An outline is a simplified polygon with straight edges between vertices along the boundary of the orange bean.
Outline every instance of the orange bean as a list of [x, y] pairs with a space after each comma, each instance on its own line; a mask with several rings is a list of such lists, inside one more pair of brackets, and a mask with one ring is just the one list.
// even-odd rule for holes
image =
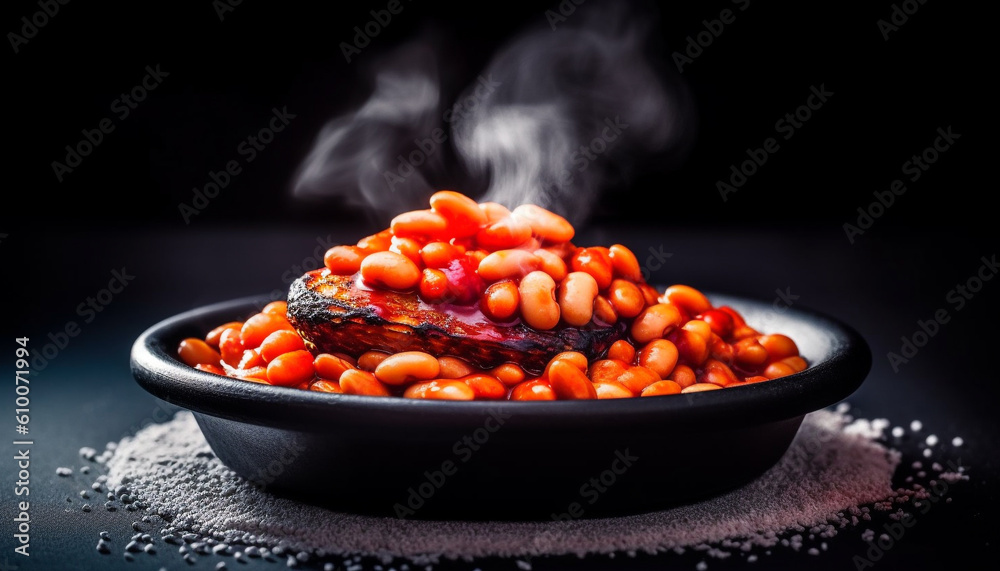
[[669, 378], [669, 379], [680, 385], [682, 389], [697, 383], [696, 375], [693, 369], [686, 365], [678, 364], [675, 367]]
[[186, 364], [193, 367], [198, 364], [209, 364], [218, 366], [222, 358], [221, 354], [204, 341], [197, 338], [186, 338], [180, 342], [178, 349], [178, 357]]
[[774, 379], [795, 374], [796, 371], [789, 364], [779, 361], [770, 364], [763, 370], [763, 375], [769, 379]]
[[510, 400], [525, 401], [550, 400], [556, 400], [556, 394], [546, 379], [539, 378], [524, 381], [513, 388], [510, 395]]
[[711, 338], [708, 343], [709, 349], [709, 356], [714, 359], [718, 360], [725, 363], [732, 363], [735, 352], [732, 345], [728, 344], [719, 336], [713, 333]]
[[244, 350], [243, 354], [237, 368], [246, 369], [267, 365], [267, 363], [260, 354], [260, 348], [250, 349]]
[[560, 399], [570, 400], [587, 399], [596, 399], [597, 395], [593, 384], [583, 371], [567, 360], [554, 360], [549, 364], [548, 378], [552, 388]]
[[388, 385], [401, 385], [420, 380], [429, 380], [437, 377], [440, 370], [439, 362], [433, 355], [419, 351], [407, 351], [390, 355], [378, 364], [374, 372], [377, 379]]
[[678, 361], [678, 350], [674, 344], [670, 341], [665, 339], [654, 339], [647, 344], [639, 353], [639, 365], [647, 368], [655, 372], [662, 379], [666, 379], [673, 370]]
[[206, 372], [222, 376], [226, 376], [225, 370], [220, 367], [221, 366], [211, 364], [199, 363], [194, 365], [194, 368]]
[[681, 323], [681, 314], [674, 305], [667, 303], [659, 303], [645, 308], [636, 317], [631, 326], [631, 336], [637, 343], [644, 344], [654, 339], [661, 338], [672, 329]]
[[507, 389], [505, 385], [495, 377], [485, 374], [472, 374], [461, 378], [457, 379], [469, 386], [473, 390], [476, 399], [483, 399], [494, 400], [504, 398], [507, 393]]
[[261, 344], [260, 349], [260, 353], [265, 362], [269, 362], [279, 355], [285, 353], [298, 350], [303, 350], [306, 348], [303, 340], [295, 331], [285, 330], [279, 330], [273, 332], [267, 336]]
[[392, 230], [384, 230], [375, 234], [363, 238], [357, 242], [357, 247], [361, 250], [364, 255], [381, 251], [387, 251], [391, 245], [391, 239], [393, 236]]
[[684, 310], [690, 315], [697, 315], [712, 309], [710, 301], [699, 291], [692, 287], [678, 284], [668, 287], [661, 299], [670, 303]]
[[789, 357], [798, 356], [799, 352], [798, 348], [794, 341], [788, 336], [781, 334], [771, 334], [762, 336], [757, 340], [767, 351], [769, 361], [777, 361]]
[[513, 209], [512, 216], [523, 219], [529, 224], [534, 235], [552, 242], [568, 242], [573, 238], [575, 231], [572, 225], [564, 218], [544, 208], [531, 204], [523, 204]]
[[206, 335], [205, 342], [209, 345], [215, 348], [219, 348], [222, 333], [227, 329], [234, 329], [238, 331], [242, 328], [243, 322], [235, 321], [231, 322], [228, 322], [213, 329]]
[[417, 383], [408, 387], [403, 396], [407, 398], [417, 398], [435, 400], [454, 400], [465, 401], [474, 400], [476, 395], [472, 388], [460, 380], [431, 380]]
[[360, 247], [356, 246], [342, 245], [340, 246], [335, 246], [327, 250], [324, 256], [324, 266], [334, 274], [339, 275], [353, 275], [359, 270], [362, 261], [368, 252]]
[[607, 357], [610, 359], [616, 359], [628, 364], [632, 364], [635, 358], [636, 351], [632, 344], [625, 340], [619, 340], [614, 342], [608, 351]]
[[559, 286], [557, 296], [562, 319], [569, 325], [580, 327], [586, 325], [592, 320], [594, 309], [594, 301], [598, 294], [598, 285], [596, 281], [589, 273], [579, 271], [569, 273]]
[[372, 253], [363, 260], [360, 270], [362, 276], [367, 283], [373, 285], [399, 291], [409, 290], [417, 286], [421, 277], [421, 272], [417, 265], [410, 259], [400, 254], [389, 251]]
[[233, 367], [237, 366], [242, 358], [244, 349], [241, 339], [241, 331], [236, 329], [231, 328], [223, 331], [220, 338], [220, 354], [224, 362]]
[[442, 270], [426, 268], [422, 271], [419, 286], [420, 297], [426, 301], [433, 303], [441, 302], [449, 297], [449, 283], [446, 275]]
[[496, 367], [488, 372], [496, 377], [505, 385], [509, 387], [515, 386], [522, 382], [526, 377], [525, 373], [521, 367], [512, 363], [506, 363]]
[[479, 276], [488, 282], [494, 282], [505, 279], [512, 278], [518, 279], [541, 268], [542, 262], [539, 257], [528, 251], [515, 249], [508, 249], [495, 251], [487, 256], [479, 263], [478, 270]]
[[768, 377], [759, 375], [757, 376], [752, 376], [746, 378], [743, 384], [746, 384], [762, 382], [770, 380]]
[[731, 335], [734, 325], [732, 316], [724, 311], [717, 309], [712, 309], [701, 314], [701, 319], [709, 325], [713, 333], [724, 339]]
[[472, 375], [474, 372], [473, 368], [464, 360], [456, 357], [445, 356], [437, 358], [439, 365], [439, 370], [438, 377], [446, 379], [456, 379]]
[[626, 387], [617, 381], [602, 381], [593, 383], [598, 399], [603, 399], [630, 398], [635, 395]]
[[282, 300], [277, 301], [273, 301], [269, 303], [263, 308], [262, 313], [279, 315], [286, 318], [287, 312], [287, 302]]
[[589, 248], [578, 248], [570, 260], [570, 266], [573, 271], [585, 271], [594, 277], [598, 284], [599, 290], [603, 291], [609, 287], [613, 278], [613, 272], [610, 257], [597, 247]]
[[645, 306], [645, 300], [641, 291], [634, 283], [624, 279], [616, 279], [611, 282], [608, 298], [614, 308], [619, 316], [627, 319], [632, 318], [639, 314]]
[[643, 295], [646, 307], [659, 303], [660, 293], [651, 285], [644, 283], [639, 283], [638, 285]]
[[354, 358], [344, 353], [335, 353], [337, 352], [331, 354], [347, 363], [352, 367], [357, 367], [357, 359]]
[[800, 372], [808, 368], [808, 364], [805, 359], [797, 355], [784, 358], [780, 362], [788, 365], [796, 372]]
[[725, 363], [711, 359], [706, 360], [702, 374], [698, 380], [701, 383], [712, 383], [724, 387], [739, 383], [740, 379], [736, 375]]
[[682, 326], [683, 329], [693, 332], [703, 338], [706, 342], [710, 341], [711, 337], [713, 333], [709, 324], [704, 321], [696, 319], [691, 319]]
[[594, 301], [594, 320], [603, 323], [601, 324], [611, 325], [617, 322], [618, 316], [614, 308], [608, 299], [603, 296], [598, 295]]
[[369, 351], [362, 354], [357, 360], [357, 368], [369, 372], [373, 372], [382, 361], [389, 357], [389, 353], [378, 351]]
[[594, 362], [589, 368], [589, 374], [591, 381], [595, 383], [604, 382], [616, 382], [626, 371], [629, 366], [626, 362], [614, 359], [603, 359]]
[[696, 383], [685, 388], [680, 392], [685, 394], [688, 393], [701, 392], [720, 389], [723, 387], [710, 383]]
[[450, 243], [441, 241], [434, 241], [423, 246], [419, 251], [419, 256], [425, 267], [439, 269], [446, 268], [452, 261], [461, 255], [458, 249]]
[[481, 299], [480, 310], [490, 319], [501, 322], [509, 320], [517, 314], [520, 303], [520, 293], [516, 282], [505, 280], [494, 283], [487, 287]]
[[582, 372], [586, 373], [589, 363], [587, 358], [583, 353], [575, 351], [566, 351], [558, 354], [551, 358], [547, 364], [543, 373], [543, 376], [548, 376], [550, 368], [555, 361], [565, 361], [571, 364]]
[[538, 330], [549, 330], [557, 325], [560, 318], [560, 308], [555, 298], [555, 282], [548, 274], [542, 271], [534, 271], [524, 276], [518, 287], [520, 297], [521, 313], [523, 318], [528, 325]]
[[701, 366], [709, 356], [709, 349], [706, 340], [699, 335], [691, 331], [684, 329], [676, 329], [666, 336], [677, 348], [679, 356], [679, 361], [694, 367]]
[[541, 270], [549, 274], [555, 282], [559, 283], [566, 277], [568, 270], [565, 262], [561, 257], [547, 249], [541, 248], [534, 250], [534, 254], [541, 260]]
[[391, 240], [391, 245], [388, 251], [402, 255], [406, 257], [420, 268], [424, 262], [421, 256], [422, 244], [413, 238], [405, 237], [393, 236]]
[[639, 283], [644, 281], [639, 263], [635, 255], [630, 249], [623, 245], [619, 244], [614, 244], [609, 248], [609, 252], [615, 276]]
[[330, 354], [323, 353], [316, 356], [313, 363], [317, 375], [324, 379], [331, 381], [339, 381], [340, 377], [345, 370], [356, 368], [353, 364], [343, 358]]
[[243, 380], [263, 384], [270, 384], [268, 380], [266, 367], [258, 366], [250, 369], [235, 369], [232, 374], [233, 377]]
[[734, 353], [733, 362], [743, 368], [751, 369], [763, 365], [768, 359], [768, 354], [766, 349], [753, 337], [748, 337], [734, 343]]
[[501, 204], [494, 202], [485, 202], [479, 204], [479, 207], [483, 212], [486, 217], [486, 224], [490, 224], [500, 220], [511, 216], [511, 211]]
[[618, 378], [618, 382], [626, 387], [635, 394], [640, 394], [645, 388], [651, 384], [661, 380], [657, 373], [645, 367], [639, 366], [632, 366], [627, 369], [625, 373]]
[[677, 383], [670, 380], [660, 380], [649, 385], [642, 391], [640, 396], [644, 397], [677, 394], [681, 393], [684, 389]]
[[739, 341], [750, 338], [756, 338], [760, 337], [760, 333], [753, 328], [746, 325], [735, 326], [731, 335], [732, 341]]
[[443, 237], [447, 235], [448, 225], [447, 220], [439, 213], [432, 210], [414, 210], [397, 215], [391, 222], [390, 226], [394, 235], [404, 237]]
[[388, 388], [377, 379], [372, 373], [357, 369], [348, 369], [341, 375], [339, 383], [344, 394], [371, 396], [390, 396], [391, 394]]
[[325, 379], [319, 379], [309, 384], [309, 390], [317, 392], [332, 393], [340, 394], [344, 392], [339, 383], [338, 382]]
[[476, 235], [476, 242], [480, 247], [490, 251], [514, 248], [531, 238], [531, 228], [524, 220], [509, 216], [491, 223], [479, 231]]
[[265, 338], [273, 332], [282, 329], [294, 331], [294, 328], [284, 316], [271, 314], [259, 313], [251, 317], [245, 322], [240, 331], [240, 339], [244, 349], [258, 348]]
[[454, 236], [461, 237], [474, 236], [482, 225], [487, 223], [487, 215], [474, 200], [458, 192], [444, 190], [434, 193], [430, 199], [430, 204], [433, 210], [439, 213], [447, 220], [449, 232]]
[[733, 327], [742, 326], [746, 325], [745, 321], [741, 314], [740, 314], [732, 308], [728, 306], [721, 306], [715, 309], [727, 314], [731, 318]]
[[267, 365], [267, 379], [270, 384], [282, 386], [294, 386], [310, 380], [315, 374], [312, 354], [305, 350], [299, 350], [279, 355]]
[[478, 267], [478, 264], [490, 253], [485, 250], [479, 249], [474, 249], [466, 251], [465, 256], [473, 262], [473, 267]]

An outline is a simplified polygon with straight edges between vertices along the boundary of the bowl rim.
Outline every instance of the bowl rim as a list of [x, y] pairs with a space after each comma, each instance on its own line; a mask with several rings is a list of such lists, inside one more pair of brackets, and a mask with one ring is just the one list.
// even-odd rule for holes
[[[333, 394], [249, 382], [199, 371], [178, 360], [167, 342], [178, 342], [196, 322], [212, 319], [215, 324], [233, 320], [233, 316], [259, 311], [272, 297], [261, 295], [228, 300], [191, 309], [167, 318], [149, 327], [134, 341], [129, 358], [133, 376], [144, 389], [159, 398], [197, 413], [258, 425], [289, 429], [324, 429], [358, 423], [411, 428], [482, 424], [485, 415], [515, 416], [535, 427], [574, 427], [652, 422], [716, 430], [744, 425], [786, 420], [829, 406], [851, 395], [862, 383], [871, 369], [871, 351], [865, 339], [852, 327], [819, 311], [797, 305], [782, 310], [778, 320], [791, 320], [827, 333], [832, 345], [825, 359], [800, 372], [780, 379], [716, 391], [621, 399], [569, 401], [447, 401]], [[771, 304], [758, 299], [705, 292], [713, 304], [761, 308]]]

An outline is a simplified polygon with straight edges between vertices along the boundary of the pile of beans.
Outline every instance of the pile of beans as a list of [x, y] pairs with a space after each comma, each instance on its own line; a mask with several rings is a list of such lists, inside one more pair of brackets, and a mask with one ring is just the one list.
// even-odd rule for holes
[[496, 203], [480, 203], [453, 191], [440, 191], [430, 198], [431, 209], [408, 212], [394, 218], [389, 229], [361, 239], [356, 245], [331, 247], [324, 257], [325, 271], [340, 275], [358, 275], [367, 286], [416, 295], [429, 304], [476, 305], [486, 317], [500, 323], [522, 323], [540, 331], [564, 326], [609, 325], [625, 319], [629, 337], [615, 342], [601, 359], [590, 362], [582, 352], [568, 351], [553, 356], [541, 375], [530, 375], [513, 362], [483, 371], [459, 357], [413, 351], [391, 354], [372, 350], [360, 355], [312, 354], [287, 318], [286, 302], [273, 302], [246, 321], [222, 324], [202, 338], [183, 339], [177, 352], [182, 361], [200, 370], [250, 381], [317, 391], [360, 395], [453, 400], [496, 399], [523, 400], [553, 400], [653, 396], [714, 390], [770, 380], [803, 371], [807, 366], [794, 341], [783, 334], [760, 334], [729, 306], [714, 307], [700, 291], [685, 285], [673, 285], [661, 293], [644, 281], [636, 256], [625, 246], [583, 247], [573, 246], [574, 226], [556, 214], [534, 205], [521, 205], [512, 211]]

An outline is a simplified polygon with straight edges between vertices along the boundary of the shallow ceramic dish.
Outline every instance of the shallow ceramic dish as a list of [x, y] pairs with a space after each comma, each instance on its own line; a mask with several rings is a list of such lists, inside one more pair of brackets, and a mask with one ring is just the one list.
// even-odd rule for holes
[[329, 394], [253, 383], [200, 372], [175, 359], [177, 345], [183, 337], [201, 337], [217, 324], [251, 316], [270, 300], [247, 298], [191, 310], [156, 324], [137, 338], [131, 353], [132, 372], [141, 386], [157, 397], [192, 411], [216, 455], [236, 472], [278, 494], [292, 496], [340, 510], [413, 518], [510, 519], [566, 519], [650, 511], [703, 498], [741, 485], [761, 475], [781, 457], [793, 439], [805, 414], [840, 401], [859, 387], [871, 367], [871, 350], [854, 329], [828, 316], [797, 307], [776, 311], [770, 303], [708, 294], [714, 305], [729, 305], [742, 313], [748, 324], [763, 332], [780, 332], [792, 337], [811, 366], [801, 373], [767, 382], [700, 393], [601, 401], [495, 402], [455, 402]]

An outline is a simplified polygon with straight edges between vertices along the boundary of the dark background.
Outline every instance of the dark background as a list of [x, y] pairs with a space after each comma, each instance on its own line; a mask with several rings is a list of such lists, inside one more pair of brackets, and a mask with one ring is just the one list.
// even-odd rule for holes
[[[160, 405], [135, 385], [128, 371], [128, 348], [143, 328], [178, 311], [234, 297], [285, 290], [289, 271], [305, 269], [320, 243], [347, 243], [388, 225], [388, 219], [332, 201], [303, 203], [290, 198], [293, 176], [326, 120], [357, 107], [370, 94], [372, 66], [392, 48], [415, 38], [432, 38], [448, 61], [441, 69], [443, 97], [454, 97], [479, 74], [497, 48], [527, 27], [546, 27], [544, 12], [558, 5], [411, 3], [348, 65], [339, 48], [383, 1], [331, 6], [295, 2], [265, 4], [246, 0], [220, 21], [211, 2], [122, 4], [69, 2], [16, 53], [5, 46], [7, 198], [0, 214], [0, 248], [8, 315], [2, 321], [5, 337], [30, 336], [35, 350], [56, 343], [69, 321], [81, 329], [33, 373], [32, 434], [36, 439], [36, 553], [30, 564], [7, 556], [22, 568], [57, 568], [68, 557], [87, 567], [123, 563], [119, 554], [101, 558], [93, 550], [98, 530], [126, 526], [107, 513], [79, 514], [78, 501], [66, 502], [83, 485], [54, 477], [54, 467], [76, 463], [76, 449], [120, 438], [151, 418]], [[693, 134], [687, 153], [647, 157], [630, 177], [607, 184], [590, 219], [579, 225], [578, 244], [626, 243], [639, 253], [659, 248], [672, 255], [651, 276], [656, 283], [687, 283], [708, 290], [773, 300], [779, 288], [799, 296], [795, 303], [837, 316], [863, 333], [874, 351], [873, 373], [851, 400], [865, 416], [889, 418], [895, 426], [917, 418], [944, 439], [963, 436], [962, 460], [974, 478], [955, 488], [954, 502], [928, 515], [876, 568], [920, 568], [996, 554], [997, 462], [995, 336], [1000, 285], [990, 280], [959, 312], [946, 296], [997, 252], [990, 195], [996, 186], [987, 102], [994, 68], [986, 43], [994, 30], [978, 7], [928, 1], [885, 41], [875, 22], [891, 17], [893, 3], [751, 3], [679, 76], [692, 99]], [[646, 50], [664, 74], [677, 73], [669, 56], [731, 3], [635, 4], [654, 31]], [[285, 106], [298, 117], [189, 225], [176, 208], [236, 155], [237, 144], [265, 124], [272, 108]], [[725, 203], [714, 184], [773, 132], [775, 120], [805, 102], [810, 86], [823, 84], [835, 95]], [[157, 63], [170, 75], [61, 183], [50, 164], [112, 112], [109, 105]], [[901, 165], [933, 142], [937, 129], [950, 127], [962, 137], [852, 244], [843, 229], [901, 174]], [[886, 356], [942, 307], [952, 317], [911, 361], [894, 372]], [[778, 556], [772, 564], [846, 569], [865, 544], [844, 536], [835, 556]], [[136, 279], [89, 321], [76, 309], [123, 267]], [[11, 2], [4, 5], [3, 31], [20, 33], [21, 19], [40, 10], [36, 2]], [[621, 561], [640, 568], [693, 562], [665, 557]], [[431, 183], [463, 190], [459, 173]], [[740, 561], [710, 562], [711, 568], [740, 567]], [[149, 566], [179, 564], [164, 555]], [[3, 524], [3, 562], [10, 536]], [[5, 511], [13, 496], [4, 483]]]

